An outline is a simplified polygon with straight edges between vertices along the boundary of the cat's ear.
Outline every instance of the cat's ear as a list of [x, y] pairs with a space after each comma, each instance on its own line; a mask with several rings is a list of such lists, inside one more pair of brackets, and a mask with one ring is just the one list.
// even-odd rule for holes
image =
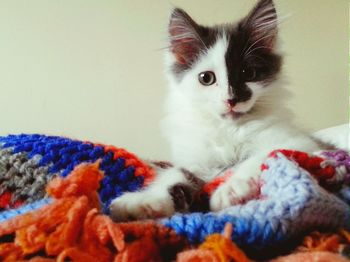
[[249, 31], [250, 35], [254, 41], [259, 41], [258, 45], [268, 48], [272, 49], [275, 45], [277, 37], [278, 28], [277, 19], [277, 14], [273, 0], [259, 0], [259, 1], [248, 15], [243, 22], [243, 26]]
[[168, 28], [170, 44], [170, 50], [174, 55], [178, 63], [183, 64], [188, 64], [192, 63], [203, 49], [205, 49], [205, 45], [200, 36], [201, 26], [196, 23], [185, 11], [179, 8], [175, 8], [172, 12], [170, 19]]

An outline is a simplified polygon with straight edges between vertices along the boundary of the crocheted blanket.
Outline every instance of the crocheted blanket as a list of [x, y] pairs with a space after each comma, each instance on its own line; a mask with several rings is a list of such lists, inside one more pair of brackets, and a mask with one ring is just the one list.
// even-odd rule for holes
[[[170, 261], [176, 257], [181, 261], [248, 261], [247, 257], [254, 258], [270, 257], [288, 252], [300, 242], [300, 238], [314, 230], [325, 230], [329, 232], [343, 232], [336, 239], [338, 249], [348, 243], [349, 236], [346, 230], [349, 226], [350, 180], [350, 155], [344, 151], [324, 152], [320, 155], [314, 156], [303, 152], [280, 150], [272, 152], [262, 166], [260, 194], [255, 198], [243, 204], [231, 207], [219, 212], [177, 214], [169, 218], [150, 222], [137, 222], [117, 224], [101, 213], [108, 213], [108, 207], [112, 200], [124, 192], [137, 190], [151, 182], [156, 171], [147, 163], [126, 150], [110, 146], [79, 141], [61, 137], [34, 135], [11, 135], [0, 138], [0, 238], [0, 254], [1, 260], [13, 261], [21, 259], [58, 258], [62, 261], [66, 258], [76, 261], [144, 261]], [[309, 250], [329, 250], [315, 248], [315, 240], [307, 243]], [[201, 243], [200, 249], [178, 253], [185, 248], [197, 247]]]

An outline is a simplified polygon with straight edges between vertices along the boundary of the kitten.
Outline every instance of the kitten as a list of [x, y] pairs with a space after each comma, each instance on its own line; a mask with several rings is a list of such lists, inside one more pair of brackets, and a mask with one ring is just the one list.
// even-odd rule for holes
[[[190, 190], [198, 190], [203, 182], [211, 180], [224, 170], [235, 174], [217, 188], [210, 200], [210, 209], [216, 211], [246, 201], [256, 194], [258, 190], [260, 167], [270, 152], [276, 149], [291, 149], [312, 152], [321, 150], [320, 146], [312, 139], [291, 124], [291, 115], [285, 107], [286, 92], [283, 88], [281, 77], [282, 57], [277, 47], [278, 22], [273, 0], [260, 0], [248, 15], [238, 23], [209, 27], [199, 25], [182, 9], [173, 9], [168, 27], [170, 44], [166, 57], [168, 71], [169, 91], [166, 103], [167, 115], [163, 123], [164, 132], [171, 145], [172, 160], [175, 165], [187, 168], [191, 172], [173, 167], [161, 169], [154, 183], [143, 191], [127, 193], [113, 201], [111, 205], [111, 215], [117, 220], [125, 220], [131, 218], [146, 218], [169, 216], [176, 211], [186, 211], [193, 200]], [[197, 175], [199, 179], [194, 176], [192, 172]]]

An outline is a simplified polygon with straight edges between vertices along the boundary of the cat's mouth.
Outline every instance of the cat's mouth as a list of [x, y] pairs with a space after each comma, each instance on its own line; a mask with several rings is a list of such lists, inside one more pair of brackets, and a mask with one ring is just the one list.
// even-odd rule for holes
[[237, 103], [233, 105], [229, 103], [226, 103], [226, 111], [220, 115], [224, 118], [227, 118], [236, 119], [240, 118], [245, 115], [251, 111], [253, 106], [252, 104], [252, 100], [248, 100], [248, 101], [237, 104], [239, 103]]

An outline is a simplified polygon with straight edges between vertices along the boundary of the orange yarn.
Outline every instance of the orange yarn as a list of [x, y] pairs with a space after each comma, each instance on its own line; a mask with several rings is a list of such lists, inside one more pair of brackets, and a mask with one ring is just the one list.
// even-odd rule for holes
[[179, 253], [177, 257], [177, 262], [204, 262], [202, 261], [209, 262], [220, 262], [219, 258], [217, 257], [215, 253], [210, 250], [203, 250], [193, 249], [195, 250], [190, 250]]
[[195, 250], [186, 251], [179, 254], [177, 260], [179, 262], [198, 262], [202, 261], [219, 262], [227, 262], [231, 261], [240, 262], [248, 262], [250, 261], [242, 251], [231, 241], [232, 229], [232, 224], [226, 223], [223, 235], [217, 234], [213, 234], [207, 237], [205, 242], [199, 246], [199, 248]]
[[348, 258], [343, 256], [339, 254], [344, 246], [344, 244], [349, 244], [350, 237], [350, 233], [344, 229], [340, 229], [338, 234], [334, 233], [327, 233], [313, 232], [309, 235], [305, 237], [301, 245], [292, 253], [288, 255], [279, 257], [275, 259], [271, 260], [271, 262], [297, 262], [301, 261], [310, 262], [322, 262], [320, 261], [329, 262], [343, 262], [350, 261]]
[[278, 257], [270, 262], [287, 262], [308, 261], [313, 262], [320, 261], [327, 261], [342, 262], [349, 261], [349, 259], [339, 254], [342, 250], [344, 246], [350, 243], [350, 233], [344, 229], [340, 229], [338, 234], [334, 233], [327, 233], [313, 232], [309, 235], [305, 237], [302, 243], [292, 254], [286, 256]]
[[333, 233], [333, 234], [324, 233], [316, 232], [312, 232], [310, 235], [305, 237], [302, 244], [298, 249], [298, 250], [303, 251], [325, 251], [338, 252], [341, 245], [344, 241], [344, 239], [339, 235]]
[[339, 229], [339, 234], [348, 242], [346, 243], [350, 243], [350, 232], [347, 231], [343, 229], [341, 229], [340, 231]]
[[[0, 237], [11, 234], [15, 234], [14, 240], [7, 243], [0, 244], [0, 261], [56, 261], [61, 262], [68, 261], [87, 262], [128, 261], [132, 262], [143, 261], [162, 261], [164, 257], [174, 258], [176, 252], [184, 247], [185, 241], [173, 231], [158, 224], [137, 222], [133, 223], [121, 224], [114, 223], [108, 216], [103, 215], [98, 212], [99, 206], [98, 197], [96, 191], [103, 176], [98, 168], [98, 163], [93, 164], [83, 164], [79, 166], [65, 179], [59, 177], [50, 182], [47, 188], [48, 194], [56, 199], [50, 204], [32, 212], [18, 216], [0, 224]], [[161, 250], [170, 250], [170, 246], [172, 251], [168, 254], [164, 254]], [[44, 256], [36, 256], [30, 259], [25, 259], [39, 253]]]
[[293, 253], [289, 255], [280, 257], [276, 259], [271, 260], [270, 262], [348, 262], [350, 261], [346, 258], [340, 255], [325, 251], [315, 251], [313, 252], [301, 252]]

